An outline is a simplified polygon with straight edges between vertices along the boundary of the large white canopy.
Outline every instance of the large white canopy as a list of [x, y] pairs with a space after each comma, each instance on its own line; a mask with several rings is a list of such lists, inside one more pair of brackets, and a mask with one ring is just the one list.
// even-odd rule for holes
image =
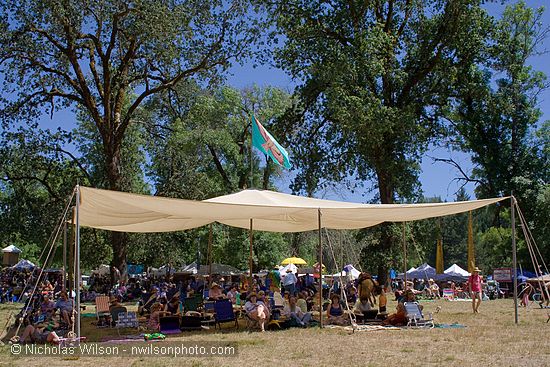
[[361, 204], [308, 198], [264, 190], [246, 190], [233, 194], [202, 201], [175, 199], [80, 187], [80, 201], [79, 220], [81, 226], [124, 232], [164, 232], [182, 230], [203, 226], [213, 222], [218, 222], [231, 226], [248, 229], [252, 218], [254, 230], [278, 232], [297, 232], [318, 229], [318, 213], [320, 210], [322, 227], [332, 229], [355, 229], [373, 226], [383, 222], [395, 222], [410, 221], [455, 214], [477, 209], [505, 199], [499, 198], [447, 203], [397, 204]]

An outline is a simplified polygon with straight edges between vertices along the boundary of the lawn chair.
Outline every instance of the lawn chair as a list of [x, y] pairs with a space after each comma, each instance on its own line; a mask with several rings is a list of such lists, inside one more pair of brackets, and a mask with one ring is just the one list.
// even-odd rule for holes
[[193, 311], [198, 311], [201, 306], [203, 301], [201, 293], [192, 297], [186, 298], [183, 301], [184, 312]]
[[431, 312], [429, 315], [429, 319], [425, 319], [423, 314], [417, 302], [405, 302], [404, 305], [408, 322], [407, 325], [409, 327], [424, 327], [433, 328], [434, 326], [433, 318]]
[[118, 333], [120, 336], [120, 329], [127, 328], [132, 328], [139, 329], [139, 324], [136, 312], [116, 312], [116, 320], [113, 320]]
[[123, 306], [115, 306], [117, 307], [113, 307], [110, 311], [111, 324], [112, 326], [116, 326], [119, 319], [119, 315], [122, 313], [127, 313], [127, 308]]
[[214, 303], [214, 307], [215, 315], [214, 315], [216, 323], [221, 331], [221, 323], [234, 322], [237, 329], [238, 329], [238, 323], [237, 318], [233, 310], [233, 306], [230, 300], [219, 300]]
[[109, 326], [110, 322], [110, 318], [111, 316], [109, 308], [110, 300], [109, 296], [97, 296], [95, 300], [96, 313], [97, 321], [97, 327], [105, 327]]

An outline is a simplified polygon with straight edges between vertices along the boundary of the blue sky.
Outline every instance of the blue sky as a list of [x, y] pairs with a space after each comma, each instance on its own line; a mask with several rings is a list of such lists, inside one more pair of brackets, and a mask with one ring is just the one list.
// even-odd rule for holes
[[[455, 169], [445, 163], [434, 163], [430, 156], [444, 158], [452, 158], [469, 171], [473, 167], [467, 154], [439, 147], [431, 149], [424, 158], [422, 162], [422, 171], [420, 179], [424, 196], [439, 196], [444, 200], [453, 201], [456, 192], [461, 184], [452, 180], [459, 175]], [[247, 87], [256, 84], [262, 86], [276, 86], [291, 92], [295, 85], [292, 79], [281, 70], [267, 66], [253, 67], [253, 61], [244, 65], [236, 65], [231, 69], [227, 79], [227, 84], [239, 88]], [[336, 186], [325, 192], [319, 192], [318, 196], [323, 198], [363, 202], [371, 198], [373, 194], [352, 193], [340, 186]], [[51, 120], [49, 116], [44, 116], [41, 121], [43, 126], [54, 129], [58, 126], [66, 128], [73, 128], [75, 120], [74, 114], [69, 111], [58, 111]], [[533, 58], [530, 63], [534, 68], [550, 75], [550, 59], [547, 54]], [[539, 102], [543, 115], [541, 122], [550, 118], [550, 91], [546, 90], [540, 96]], [[293, 177], [292, 172], [286, 171], [283, 176], [277, 183], [279, 190], [285, 192], [290, 192], [288, 187]], [[505, 6], [499, 3], [487, 4], [490, 14], [498, 17], [503, 11]], [[528, 0], [527, 5], [531, 7], [539, 7], [547, 4], [545, 0]], [[550, 14], [546, 10], [543, 21], [545, 26], [550, 26]], [[464, 187], [473, 198], [473, 185], [469, 184]], [[550, 41], [546, 40], [545, 45], [540, 45], [541, 50], [545, 49], [546, 45], [550, 45]]]

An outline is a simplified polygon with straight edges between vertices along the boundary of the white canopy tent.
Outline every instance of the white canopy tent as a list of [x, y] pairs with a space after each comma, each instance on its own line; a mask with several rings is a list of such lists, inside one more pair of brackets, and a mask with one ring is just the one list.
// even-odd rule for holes
[[349, 266], [348, 271], [344, 270], [338, 273], [332, 275], [332, 277], [349, 277], [352, 279], [358, 279], [360, 274], [361, 274], [359, 270], [352, 266]]
[[454, 264], [452, 265], [444, 271], [444, 274], [455, 274], [466, 277], [470, 276], [470, 273], [462, 268], [456, 264]]

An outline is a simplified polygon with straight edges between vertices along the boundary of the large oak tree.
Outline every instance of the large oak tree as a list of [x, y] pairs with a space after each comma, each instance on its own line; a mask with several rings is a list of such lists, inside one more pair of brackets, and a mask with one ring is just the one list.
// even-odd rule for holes
[[[182, 81], [191, 78], [204, 82], [215, 78], [234, 61], [245, 55], [257, 37], [255, 25], [259, 20], [244, 1], [229, 2], [218, 0], [184, 1], [175, 0], [16, 0], [0, 2], [0, 62], [3, 80], [2, 87], [1, 115], [6, 130], [12, 121], [33, 120], [46, 111], [53, 113], [60, 108], [72, 107], [88, 114], [100, 137], [104, 160], [103, 167], [107, 189], [124, 190], [121, 166], [121, 147], [129, 127], [137, 122], [135, 116], [141, 105], [155, 94], [172, 88]], [[127, 246], [124, 234], [114, 232], [111, 237], [113, 249], [113, 264], [125, 274]]]
[[[296, 160], [302, 164], [294, 189], [311, 194], [324, 183], [338, 181], [351, 177], [360, 181], [372, 180], [378, 193], [377, 199], [387, 205], [417, 194], [420, 159], [430, 143], [442, 131], [441, 115], [456, 90], [458, 77], [477, 61], [491, 23], [479, 0], [407, 0], [403, 1], [295, 0], [264, 1], [272, 13], [277, 28], [284, 36], [284, 44], [276, 50], [275, 61], [301, 83], [298, 90], [302, 102], [289, 115], [288, 122], [297, 128], [293, 150]], [[378, 272], [382, 280], [386, 279], [387, 263], [382, 256], [389, 256], [396, 230], [381, 230], [381, 240], [367, 251], [379, 251]]]

